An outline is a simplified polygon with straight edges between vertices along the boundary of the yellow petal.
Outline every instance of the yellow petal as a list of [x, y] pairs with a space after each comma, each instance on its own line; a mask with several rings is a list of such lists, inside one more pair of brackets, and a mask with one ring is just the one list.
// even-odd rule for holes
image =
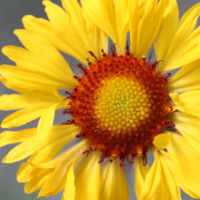
[[[71, 71], [69, 66], [61, 55], [49, 44], [41, 39], [41, 41], [38, 45], [38, 50], [40, 46], [43, 50], [43, 51], [47, 51], [46, 48], [55, 55], [56, 62], [52, 59], [53, 60], [49, 60], [48, 56], [52, 56], [50, 55], [40, 57], [32, 52], [27, 50], [20, 47], [11, 46], [7, 46], [2, 49], [2, 52], [7, 56], [13, 61], [16, 62], [17, 66], [27, 69], [33, 72], [34, 73], [40, 72], [51, 78], [61, 82], [66, 82], [66, 78], [67, 80], [72, 82], [76, 85], [78, 84], [76, 80], [74, 79], [73, 78], [73, 74]], [[32, 32], [29, 37], [31, 37]]]
[[[70, 78], [72, 76], [71, 71], [68, 75], [66, 68], [67, 69], [70, 67], [66, 64], [61, 66], [55, 64], [48, 59], [44, 57], [38, 57], [31, 52], [25, 49], [20, 47], [10, 46], [5, 46], [2, 50], [2, 52], [19, 66], [30, 70], [34, 72], [38, 72], [37, 71], [45, 73], [49, 76], [55, 79], [60, 79], [64, 81], [65, 81], [66, 77], [66, 73], [69, 77]], [[62, 57], [60, 58], [59, 57], [56, 59], [63, 59]], [[46, 46], [43, 48], [47, 48], [47, 44]], [[59, 60], [58, 61], [59, 64]]]
[[[64, 12], [58, 5], [54, 4], [49, 1], [42, 1], [45, 6], [45, 10], [52, 25], [56, 30], [60, 32], [60, 35], [56, 31], [52, 31], [57, 34], [54, 38], [57, 36], [68, 43], [69, 48], [72, 48], [77, 53], [82, 56], [81, 62], [86, 63], [86, 57], [90, 57], [90, 60], [93, 60], [91, 56], [86, 53], [91, 50], [96, 56], [101, 56], [101, 49], [103, 48], [105, 52], [107, 52], [108, 42], [108, 37], [98, 28], [91, 21], [86, 15], [83, 7], [75, 0], [68, 1], [62, 0], [62, 4], [66, 12]], [[73, 56], [71, 51], [65, 52]], [[70, 41], [67, 39], [70, 38]]]
[[29, 156], [35, 152], [37, 148], [37, 143], [34, 137], [30, 139], [25, 142], [22, 143], [13, 148], [4, 158], [2, 161], [4, 163], [11, 163], [16, 162], [25, 158]]
[[61, 128], [54, 126], [52, 128], [48, 136], [42, 141], [38, 141], [39, 145], [38, 146], [38, 150], [30, 157], [28, 161], [32, 163], [34, 165], [39, 165], [39, 164], [48, 162], [57, 155], [62, 148], [70, 143], [80, 131], [81, 129], [81, 127], [66, 125], [58, 125], [62, 127]]
[[[177, 68], [199, 59], [200, 47], [199, 39], [196, 33], [196, 32], [200, 31], [198, 30], [192, 31], [195, 29], [200, 12], [200, 4], [196, 4], [196, 5], [189, 9], [183, 16], [177, 28], [175, 33], [168, 43], [169, 43], [165, 48], [165, 55], [162, 55], [164, 56], [159, 58], [165, 61], [165, 63], [160, 63], [159, 67], [160, 71], [164, 71]], [[170, 12], [167, 19], [173, 15], [172, 12]], [[169, 6], [171, 5], [170, 3]]]
[[17, 84], [19, 88], [20, 87], [26, 89], [39, 90], [44, 89], [48, 90], [53, 89], [73, 89], [77, 86], [70, 80], [68, 80], [67, 75], [65, 82], [62, 82], [62, 80], [53, 79], [46, 74], [39, 72], [37, 74], [33, 72], [30, 70], [18, 67], [4, 65], [0, 67], [0, 72], [2, 76], [6, 78], [6, 79], [13, 84]]
[[[145, 18], [142, 18], [141, 23], [141, 28], [139, 25], [139, 37], [138, 44], [140, 54], [138, 55], [146, 55], [150, 49], [154, 41], [157, 36], [159, 29], [160, 31], [161, 22], [162, 20], [160, 16], [162, 16], [164, 11], [165, 11], [167, 3], [167, 0], [163, 0], [163, 1], [158, 2], [156, 8], [154, 8], [156, 0], [155, 2], [150, 3], [150, 1], [147, 1], [146, 3]], [[150, 15], [152, 18], [148, 18], [150, 12], [152, 14]], [[148, 26], [145, 26], [145, 23], [148, 23]], [[153, 17], [152, 12], [155, 12]], [[139, 57], [137, 58], [142, 58], [140, 57]], [[152, 11], [151, 9], [152, 6]], [[149, 31], [146, 31], [147, 30]]]
[[13, 95], [2, 95], [0, 98], [0, 109], [3, 110], [13, 110], [29, 107], [33, 104], [27, 96], [23, 95], [15, 94], [11, 94]]
[[51, 129], [53, 125], [55, 113], [55, 111], [57, 107], [60, 103], [56, 103], [58, 104], [55, 104], [46, 109], [46, 110], [41, 117], [38, 123], [37, 132], [38, 141], [39, 140], [41, 140], [45, 138]]
[[[119, 159], [115, 159], [111, 164], [108, 160], [101, 168], [101, 190], [100, 195], [101, 193], [101, 198], [99, 199], [110, 200], [119, 200], [123, 199], [124, 200], [128, 200], [129, 198], [129, 190], [127, 181], [123, 169], [120, 165]], [[121, 189], [116, 189], [119, 188]]]
[[181, 200], [180, 193], [178, 186], [175, 182], [172, 175], [169, 170], [165, 162], [162, 158], [159, 152], [157, 152], [155, 160], [147, 175], [146, 174], [145, 182], [141, 194], [141, 200], [149, 200], [158, 199], [167, 200], [171, 199], [176, 200]]
[[24, 190], [26, 194], [29, 194], [34, 192], [42, 188], [49, 178], [52, 172], [52, 169], [43, 170], [39, 169], [37, 169], [34, 174], [34, 178], [30, 180], [30, 181], [25, 184]]
[[[176, 50], [170, 57], [166, 62], [167, 67], [170, 69], [177, 68], [178, 64], [180, 66], [185, 65], [189, 63], [199, 59], [198, 56], [200, 46], [199, 42], [200, 36], [199, 37], [200, 31], [200, 27], [199, 27], [193, 31], [187, 38], [186, 40], [182, 41], [180, 45], [176, 48]], [[190, 55], [193, 55], [192, 59], [191, 57], [190, 59]], [[170, 66], [173, 65], [175, 66]]]
[[108, 36], [104, 33], [106, 32], [104, 32], [100, 29], [98, 29], [98, 33], [97, 36], [95, 35], [97, 34], [94, 34], [96, 37], [95, 37], [97, 41], [97, 50], [99, 51], [99, 55], [98, 53], [99, 57], [101, 55], [102, 57], [102, 50], [101, 52], [102, 48], [107, 55], [108, 51], [109, 44], [109, 40]]
[[[62, 163], [55, 167], [55, 168], [51, 174], [48, 178], [48, 179], [41, 191], [39, 192], [38, 197], [45, 196], [47, 197], [53, 193], [51, 192], [54, 192], [59, 186], [61, 182], [64, 177], [65, 173], [66, 173], [67, 169], [71, 163], [66, 163], [68, 164]], [[55, 184], [52, 184], [53, 183]]]
[[175, 170], [172, 162], [168, 156], [166, 152], [162, 151], [159, 152], [162, 152], [162, 157], [165, 162], [168, 166], [170, 171], [174, 178], [174, 179], [181, 189], [186, 193], [193, 198], [197, 199], [200, 197], [191, 191], [189, 190], [187, 190], [189, 189], [185, 186], [183, 181], [179, 179], [179, 178], [176, 173], [176, 168]]
[[169, 0], [169, 3], [163, 15], [163, 17], [159, 33], [154, 44], [154, 47], [157, 60], [162, 60], [165, 58], [165, 54], [169, 46], [169, 43], [172, 39], [175, 33], [178, 26], [179, 18], [179, 14], [178, 5], [176, 0]]
[[8, 88], [16, 91], [20, 93], [24, 93], [22, 91], [24, 90], [22, 89], [15, 84], [11, 84], [9, 80], [8, 80], [4, 77], [0, 77], [0, 80], [3, 85], [4, 83], [4, 86]]
[[0, 134], [0, 147], [10, 144], [22, 142], [24, 142], [35, 136], [36, 136], [36, 128], [30, 128], [32, 129], [27, 129], [19, 131], [4, 131], [4, 132]]
[[198, 59], [197, 61], [196, 61], [184, 66], [174, 75], [172, 77], [167, 84], [167, 91], [172, 92], [176, 91], [176, 92], [180, 93], [189, 91], [193, 90], [197, 90], [200, 89], [199, 75], [200, 73], [200, 63]]
[[[162, 71], [170, 70], [178, 68], [184, 65], [186, 65], [199, 59], [200, 49], [200, 44], [196, 43], [192, 49], [190, 48], [186, 49], [187, 52], [180, 56], [179, 54], [180, 57], [176, 58], [171, 58], [168, 62], [167, 61], [165, 65], [161, 65], [163, 64], [161, 62], [160, 65], [159, 70]], [[200, 39], [196, 40], [197, 41], [200, 41], [198, 40]], [[180, 53], [182, 53], [181, 50]]]
[[[76, 43], [72, 46], [77, 46], [72, 48], [78, 48], [77, 49], [81, 47], [81, 50], [85, 50], [87, 53], [87, 49], [91, 49], [91, 45], [88, 40], [88, 38], [86, 34], [86, 29], [84, 19], [81, 12], [81, 8], [78, 2], [74, 0], [73, 0], [69, 2], [62, 1], [62, 3], [67, 12], [67, 13], [61, 8], [55, 4], [49, 1], [44, 0], [43, 3], [45, 6], [45, 10], [52, 25], [58, 30], [62, 33], [68, 35], [72, 40], [76, 40]], [[77, 28], [77, 24], [78, 26], [80, 28]], [[68, 26], [69, 27], [71, 28], [69, 30]]]
[[200, 140], [199, 136], [200, 124], [200, 119], [196, 117], [185, 113], [180, 112], [176, 112], [172, 115], [170, 116], [170, 120], [174, 122], [177, 129], [188, 141], [192, 147], [200, 153], [200, 145], [199, 147]]
[[[136, 58], [141, 59], [141, 56], [146, 54], [149, 50], [157, 35], [160, 28], [161, 23], [162, 19], [162, 15], [165, 10], [167, 1], [161, 1], [157, 4], [156, 0], [149, 1], [145, 1], [144, 4], [140, 4], [139, 1], [132, 0], [130, 1], [129, 10], [130, 8], [129, 13], [130, 13], [129, 18], [130, 34], [131, 44], [131, 51], [134, 55]], [[144, 7], [140, 9], [141, 5], [142, 6]]]
[[[42, 2], [45, 7], [45, 12], [46, 12], [50, 22], [53, 26], [54, 27], [62, 33], [67, 33], [68, 31], [74, 34], [76, 34], [73, 27], [71, 22], [69, 16], [70, 15], [61, 8], [61, 7], [50, 1], [46, 0]], [[77, 38], [78, 42], [82, 42], [79, 39], [80, 38]], [[80, 16], [81, 14], [79, 11], [78, 15]], [[70, 1], [69, 4], [72, 4]], [[77, 5], [78, 7], [78, 3], [77, 1]], [[72, 26], [72, 27], [68, 28], [70, 26]], [[63, 0], [62, 3], [63, 5]], [[84, 43], [80, 43], [82, 44]], [[77, 19], [77, 16], [76, 17]]]
[[67, 177], [65, 186], [64, 195], [64, 200], [75, 200], [75, 182], [74, 184], [75, 178], [74, 173], [73, 162], [68, 168], [67, 173]]
[[119, 0], [114, 0], [113, 2], [114, 6], [115, 16], [115, 21], [118, 22], [114, 25], [117, 27], [115, 27], [118, 39], [119, 53], [123, 55], [124, 54], [126, 39], [127, 33], [129, 30], [129, 16], [127, 11], [128, 5], [128, 0], [121, 1]]
[[84, 9], [84, 7], [82, 7], [83, 15], [85, 19], [87, 26], [87, 34], [90, 39], [91, 37], [91, 40], [90, 40], [93, 44], [95, 49], [93, 53], [97, 56], [102, 57], [102, 53], [101, 50], [103, 49], [106, 54], [108, 53], [108, 37], [105, 32], [104, 32], [100, 29], [91, 21], [90, 17], [87, 16], [87, 12]]
[[36, 119], [42, 115], [45, 110], [46, 109], [39, 107], [41, 106], [33, 106], [22, 110], [20, 110], [10, 115], [4, 119], [1, 125], [2, 128], [10, 128], [20, 126], [25, 124]]
[[[63, 101], [64, 97], [61, 96], [57, 91], [51, 90], [51, 93], [46, 91], [36, 91], [32, 90], [34, 91], [26, 91], [26, 95], [20, 95], [16, 94], [12, 95], [4, 95], [0, 97], [1, 106], [0, 107], [4, 110], [15, 109], [24, 108], [24, 110], [20, 110], [12, 114], [5, 119], [2, 123], [2, 127], [9, 128], [22, 125], [37, 118], [42, 115], [45, 111], [45, 109], [49, 110], [52, 106], [56, 104], [56, 108], [60, 109], [61, 108], [66, 108], [65, 102]], [[15, 86], [14, 88], [10, 87], [15, 90]], [[17, 119], [15, 119], [16, 117], [17, 115]]]
[[159, 134], [155, 137], [153, 141], [153, 145], [159, 148], [163, 149], [167, 148], [171, 140], [171, 134], [169, 133], [162, 133], [160, 134]]
[[83, 5], [83, 9], [86, 14], [89, 18], [97, 27], [108, 35], [112, 40], [116, 44], [118, 52], [120, 55], [124, 54], [126, 40], [126, 36], [128, 31], [128, 19], [129, 21], [127, 9], [128, 7], [128, 1], [126, 0], [122, 1], [116, 0], [103, 1], [97, 0], [98, 1], [86, 0], [82, 0], [81, 3]]
[[117, 48], [120, 55], [124, 54], [126, 40], [126, 36], [128, 31], [128, 19], [129, 21], [127, 9], [128, 7], [128, 0], [121, 1], [117, 0], [101, 1], [82, 0], [81, 2], [83, 6], [83, 9], [86, 14], [89, 18], [98, 28], [104, 32], [109, 36], [110, 36], [114, 43], [116, 43]]
[[135, 175], [135, 190], [137, 198], [138, 199], [142, 199], [140, 198], [142, 190], [144, 186], [146, 176], [150, 168], [150, 165], [149, 167], [148, 162], [144, 167], [143, 164], [142, 159], [141, 157], [137, 157], [136, 156], [134, 165]]
[[50, 44], [51, 43], [44, 38], [40, 36], [40, 35], [28, 30], [15, 30], [14, 34], [15, 33], [18, 36], [20, 40], [27, 49], [37, 58], [46, 62], [46, 64], [50, 63], [49, 64], [61, 72], [63, 72], [68, 78], [72, 82], [76, 83], [76, 80], [73, 79], [73, 73], [70, 68], [67, 62], [54, 46]]
[[[63, 100], [64, 98], [56, 91], [51, 90], [51, 92], [45, 91], [21, 91], [26, 93], [24, 94], [26, 95], [16, 94], [6, 95], [2, 95], [0, 98], [0, 109], [3, 110], [14, 110], [29, 107], [36, 105], [36, 104], [42, 106], [40, 107], [45, 107], [52, 106], [50, 105], [57, 103], [55, 102], [60, 102], [64, 104]], [[15, 90], [16, 88], [13, 86], [10, 87]], [[63, 106], [61, 105], [59, 106], [59, 108]]]
[[[44, 19], [38, 19], [33, 16], [29, 15], [27, 15], [22, 19], [24, 27], [27, 29], [40, 34], [54, 45], [57, 49], [66, 53], [72, 56], [78, 60], [86, 64], [87, 64], [86, 59], [85, 59], [87, 56], [87, 52], [83, 46], [80, 49], [79, 43], [76, 41], [77, 37], [73, 37], [73, 34], [70, 32], [68, 32], [69, 30], [64, 34], [51, 25], [51, 23]], [[70, 37], [70, 41], [69, 39]]]
[[[70, 163], [74, 161], [74, 166], [76, 166], [79, 162], [83, 155], [81, 154], [88, 149], [89, 145], [89, 141], [87, 140], [83, 140], [76, 145], [75, 145], [69, 149], [60, 154], [52, 160], [48, 162], [40, 164], [35, 165], [40, 168], [55, 168], [59, 163], [64, 162], [68, 162]], [[31, 164], [33, 164], [32, 162]]]
[[[39, 191], [38, 197], [41, 196], [47, 196], [57, 194], [55, 193], [59, 192], [64, 189], [65, 185], [66, 177], [67, 176], [66, 172], [69, 166], [73, 161], [74, 163], [74, 169], [80, 161], [83, 156], [82, 154], [83, 152], [80, 145], [79, 146], [75, 145], [77, 146], [77, 147], [74, 147], [71, 148], [71, 153], [72, 151], [76, 149], [76, 153], [75, 151], [73, 155], [72, 152], [71, 155], [69, 154], [67, 156], [63, 157], [63, 155], [61, 155], [57, 156], [54, 160], [49, 162], [51, 164], [56, 162], [57, 161], [58, 161], [54, 167], [55, 167], [51, 175], [46, 183], [40, 192]], [[84, 147], [87, 142], [86, 143], [82, 143], [82, 148]], [[78, 150], [81, 152], [77, 153], [77, 148], [78, 147]], [[67, 152], [70, 153], [70, 149]], [[60, 159], [61, 160], [58, 159], [62, 157], [62, 160]], [[52, 182], [54, 182], [53, 186], [52, 183]], [[66, 153], [65, 151], [64, 153]]]
[[[200, 95], [200, 90], [194, 90], [196, 91], [191, 91], [183, 93], [178, 97], [178, 94], [174, 92], [175, 95], [171, 95], [170, 93], [170, 96], [175, 103], [175, 105], [173, 105], [173, 108], [186, 113], [196, 116], [199, 118], [200, 118], [200, 105], [199, 101]], [[178, 98], [178, 102], [177, 100]]]
[[185, 13], [181, 19], [177, 29], [177, 31], [173, 38], [173, 39], [169, 47], [168, 48], [168, 55], [175, 52], [175, 50], [179, 44], [187, 38], [192, 32], [195, 28], [197, 24], [197, 22], [200, 12], [200, 2], [192, 7]]
[[89, 200], [100, 200], [100, 165], [98, 162], [100, 159], [100, 153], [99, 151], [95, 151], [91, 153], [90, 153], [87, 158], [84, 158], [84, 159], [79, 166], [75, 173], [75, 180], [76, 194], [75, 199], [78, 200], [86, 199]]
[[116, 43], [118, 43], [118, 42], [115, 30], [114, 7], [113, 2], [109, 0], [110, 1], [105, 1], [95, 0], [97, 1], [89, 0], [81, 0], [81, 3], [85, 11], [92, 21], [102, 30]]
[[130, 51], [135, 55], [137, 50], [137, 46], [138, 30], [140, 17], [139, 2], [138, 0], [132, 1], [133, 0], [129, 1], [129, 9], [130, 7], [129, 13], [129, 17], [130, 19], [134, 19], [136, 20], [131, 20], [129, 21], [130, 35], [130, 40], [131, 44], [130, 47]]
[[177, 92], [172, 92], [174, 93], [170, 93], [170, 96], [173, 102], [173, 104], [178, 105], [181, 103], [181, 99]]
[[200, 198], [200, 192], [199, 188], [200, 176], [199, 170], [200, 162], [200, 154], [195, 151], [186, 139], [182, 136], [173, 133], [172, 136], [170, 145], [167, 147], [167, 151], [171, 162], [167, 162], [169, 168], [172, 172], [174, 177], [176, 177], [176, 180], [179, 185], [183, 185], [182, 189], [186, 188], [188, 190], [184, 192], [189, 191], [194, 194], [195, 194], [195, 198]]
[[[74, 29], [75, 34], [77, 34], [77, 38], [79, 39], [81, 43], [79, 44], [80, 46], [82, 42], [83, 44], [83, 45], [92, 51], [94, 50], [94, 47], [92, 42], [88, 36], [87, 33], [86, 24], [82, 14], [82, 8], [77, 0], [73, 0], [69, 1], [65, 0], [62, 0], [62, 4], [64, 8], [67, 12], [69, 18], [71, 22], [71, 25]], [[47, 3], [47, 1], [44, 1], [44, 3]], [[63, 24], [62, 25], [63, 27]], [[67, 29], [67, 26], [66, 27]]]
[[63, 96], [59, 94], [60, 93], [56, 90], [49, 90], [46, 88], [41, 88], [38, 90], [33, 90], [30, 88], [26, 88], [20, 87], [17, 85], [10, 82], [10, 80], [9, 80], [4, 77], [0, 77], [0, 81], [8, 88], [12, 90], [14, 90], [25, 95], [28, 95], [24, 98], [26, 98], [26, 101], [32, 102], [33, 104], [40, 102], [40, 103], [42, 102], [46, 104], [48, 104], [48, 102], [58, 102], [63, 101], [66, 97]]
[[22, 163], [19, 169], [18, 168], [17, 177], [17, 181], [21, 183], [24, 183], [29, 181], [35, 177], [35, 172], [36, 174], [37, 169], [26, 162], [27, 163]]
[[[58, 153], [61, 148], [71, 142], [72, 140], [79, 131], [80, 133], [80, 127], [63, 125], [64, 126], [58, 125], [57, 126], [53, 126], [49, 134], [46, 139], [47, 140], [38, 141], [36, 135], [32, 136], [34, 133], [35, 135], [36, 130], [29, 129], [11, 134], [11, 136], [17, 137], [18, 135], [16, 134], [19, 134], [19, 139], [15, 140], [17, 141], [24, 140], [24, 142], [20, 144], [11, 150], [3, 160], [3, 162], [8, 163], [16, 162], [25, 158], [40, 150], [41, 154], [36, 153], [36, 155], [32, 156], [30, 160], [31, 160], [36, 163], [41, 162], [49, 161], [49, 159], [50, 159]], [[53, 153], [52, 150], [53, 147], [56, 147], [55, 151]], [[24, 136], [27, 132], [27, 136], [25, 137]], [[44, 157], [44, 156], [46, 152], [46, 157]], [[12, 140], [7, 142], [12, 142]], [[29, 135], [31, 136], [29, 138], [28, 135]], [[87, 143], [86, 141], [85, 144]]]
[[[48, 195], [52, 195], [53, 196], [59, 193], [65, 189], [66, 181], [68, 174], [68, 170], [67, 173], [65, 173], [60, 183], [59, 184], [59, 185], [55, 190], [50, 192]], [[65, 197], [61, 198], [64, 199], [64, 198]]]

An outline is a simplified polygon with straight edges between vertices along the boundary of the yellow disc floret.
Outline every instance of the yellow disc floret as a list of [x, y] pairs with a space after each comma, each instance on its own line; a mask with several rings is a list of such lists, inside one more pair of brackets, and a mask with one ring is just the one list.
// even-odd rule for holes
[[97, 93], [96, 95], [97, 99], [95, 107], [95, 113], [97, 117], [102, 128], [111, 131], [115, 131], [120, 132], [123, 130], [127, 131], [127, 130], [136, 128], [141, 122], [149, 116], [149, 111], [150, 107], [148, 94], [146, 92], [144, 87], [136, 81], [129, 79], [125, 77], [116, 77], [109, 80], [103, 80], [102, 83], [103, 85]]

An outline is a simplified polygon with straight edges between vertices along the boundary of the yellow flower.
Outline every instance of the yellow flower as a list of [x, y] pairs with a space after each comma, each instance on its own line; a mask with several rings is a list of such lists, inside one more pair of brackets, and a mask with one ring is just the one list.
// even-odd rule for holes
[[[49, 20], [39, 19], [32, 16], [24, 16], [23, 21], [25, 29], [15, 31], [25, 48], [9, 46], [3, 48], [3, 53], [16, 63], [16, 66], [3, 65], [0, 67], [1, 81], [8, 88], [15, 90], [20, 94], [4, 95], [0, 97], [0, 110], [18, 110], [4, 119], [1, 125], [4, 129], [20, 126], [40, 117], [37, 127], [19, 131], [4, 131], [0, 136], [0, 146], [16, 143], [20, 143], [7, 154], [2, 162], [11, 163], [28, 158], [27, 162], [22, 163], [17, 174], [17, 181], [25, 183], [25, 192], [29, 193], [40, 190], [39, 196], [55, 195], [64, 189], [62, 200], [128, 200], [130, 196], [128, 183], [123, 170], [124, 165], [131, 167], [134, 162], [135, 178], [135, 192], [138, 200], [181, 199], [179, 187], [193, 198], [200, 198], [199, 184], [200, 180], [199, 166], [200, 162], [200, 140], [198, 131], [200, 127], [200, 84], [199, 80], [200, 70], [200, 28], [195, 29], [200, 12], [200, 3], [195, 5], [185, 13], [179, 23], [179, 12], [176, 0], [120, 0], [81, 0], [81, 7], [77, 0], [62, 0], [63, 9], [49, 1], [43, 1]], [[63, 114], [69, 114], [73, 118], [60, 125], [53, 125], [56, 109], [64, 109]], [[59, 51], [69, 54], [78, 60], [77, 64], [80, 71], [75, 75], [68, 64]], [[147, 61], [145, 56], [151, 48], [153, 43], [157, 61]], [[150, 149], [155, 159], [151, 167], [147, 164], [146, 154]], [[108, 54], [108, 37], [115, 43]], [[182, 67], [172, 78], [168, 71]], [[130, 32], [130, 46], [127, 41], [127, 32]], [[66, 98], [60, 94], [61, 89], [66, 91]], [[68, 149], [63, 152], [60, 151], [69, 143]]]

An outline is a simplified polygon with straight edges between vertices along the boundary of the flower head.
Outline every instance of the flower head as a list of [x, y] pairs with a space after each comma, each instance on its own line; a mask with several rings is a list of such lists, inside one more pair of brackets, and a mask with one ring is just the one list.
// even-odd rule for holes
[[[0, 136], [0, 146], [21, 142], [3, 158], [3, 163], [12, 163], [28, 157], [27, 162], [22, 163], [17, 174], [17, 181], [25, 183], [25, 192], [29, 193], [40, 190], [39, 196], [45, 196], [54, 195], [63, 190], [63, 200], [74, 200], [92, 199], [100, 200], [129, 199], [129, 188], [123, 169], [125, 165], [132, 168], [134, 162], [136, 195], [139, 200], [166, 199], [181, 200], [180, 193], [178, 186], [193, 198], [200, 198], [200, 194], [198, 186], [200, 178], [199, 170], [200, 158], [199, 139], [198, 135], [200, 111], [199, 103], [200, 89], [199, 81], [200, 67], [200, 47], [199, 28], [195, 29], [200, 12], [200, 3], [194, 6], [185, 13], [179, 23], [179, 12], [176, 0], [125, 0], [121, 1], [81, 0], [81, 5], [75, 0], [62, 0], [63, 9], [48, 0], [43, 0], [49, 20], [39, 19], [32, 16], [24, 16], [23, 21], [25, 29], [15, 31], [25, 48], [9, 46], [3, 48], [3, 53], [16, 63], [16, 66], [0, 65], [1, 82], [10, 89], [16, 90], [19, 94], [4, 95], [0, 97], [0, 110], [18, 110], [4, 119], [1, 125], [4, 129], [20, 126], [40, 117], [37, 127], [19, 131], [4, 131]], [[63, 109], [63, 114], [71, 115], [71, 119], [57, 125], [53, 125], [56, 109]], [[77, 59], [77, 73], [72, 72], [71, 68], [59, 51], [66, 53]], [[156, 60], [147, 59], [145, 55], [149, 52], [153, 43], [156, 56]], [[148, 164], [146, 154], [150, 150], [156, 160], [150, 168]], [[108, 37], [114, 42], [108, 52]], [[169, 71], [181, 67], [173, 77]], [[74, 144], [64, 152], [60, 152], [67, 144]], [[130, 44], [125, 39], [130, 31]], [[60, 90], [65, 90], [66, 96], [61, 95]]]

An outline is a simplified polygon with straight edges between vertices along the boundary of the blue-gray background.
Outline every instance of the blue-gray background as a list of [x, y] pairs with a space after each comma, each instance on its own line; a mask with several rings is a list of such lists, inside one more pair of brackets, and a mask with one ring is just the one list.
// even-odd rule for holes
[[[41, 0], [0, 0], [0, 49], [6, 45], [10, 45], [21, 46], [21, 44], [17, 38], [12, 32], [16, 29], [23, 28], [21, 20], [24, 15], [30, 14], [39, 17], [46, 18], [43, 5]], [[23, 188], [24, 184], [17, 183], [16, 178], [16, 174], [21, 162], [19, 162], [12, 164], [2, 164], [0, 161], [0, 200], [37, 200], [37, 192], [29, 195], [25, 194]], [[200, 2], [197, 0], [178, 0], [179, 7], [180, 11], [180, 17], [188, 9], [195, 4]], [[14, 145], [10, 145], [0, 149], [0, 160], [2, 160], [5, 155]], [[1, 53], [0, 54], [0, 64], [13, 64], [10, 60]], [[13, 93], [13, 91], [6, 89], [0, 82], [0, 94], [9, 94]], [[58, 194], [57, 196], [52, 196], [47, 198], [43, 197], [39, 198], [42, 200], [57, 200], [61, 199], [62, 194]], [[24, 128], [35, 127], [37, 124], [37, 120], [19, 128], [21, 129]], [[0, 111], [0, 122], [11, 112], [6, 112]], [[61, 113], [57, 112], [55, 123], [63, 122], [63, 117], [61, 120]], [[72, 59], [68, 57], [68, 61], [72, 66], [76, 66], [77, 62]], [[192, 199], [186, 194], [182, 193], [182, 199], [187, 200]], [[132, 193], [131, 200], [136, 200], [133, 190], [130, 192]], [[59, 5], [61, 5], [59, 0], [51, 0]], [[126, 170], [126, 174], [130, 177], [130, 173], [129, 170]], [[150, 156], [148, 161], [152, 162], [152, 157]], [[0, 128], [0, 133], [4, 130]], [[133, 185], [132, 180], [130, 185]], [[20, 130], [16, 128], [15, 130]]]

